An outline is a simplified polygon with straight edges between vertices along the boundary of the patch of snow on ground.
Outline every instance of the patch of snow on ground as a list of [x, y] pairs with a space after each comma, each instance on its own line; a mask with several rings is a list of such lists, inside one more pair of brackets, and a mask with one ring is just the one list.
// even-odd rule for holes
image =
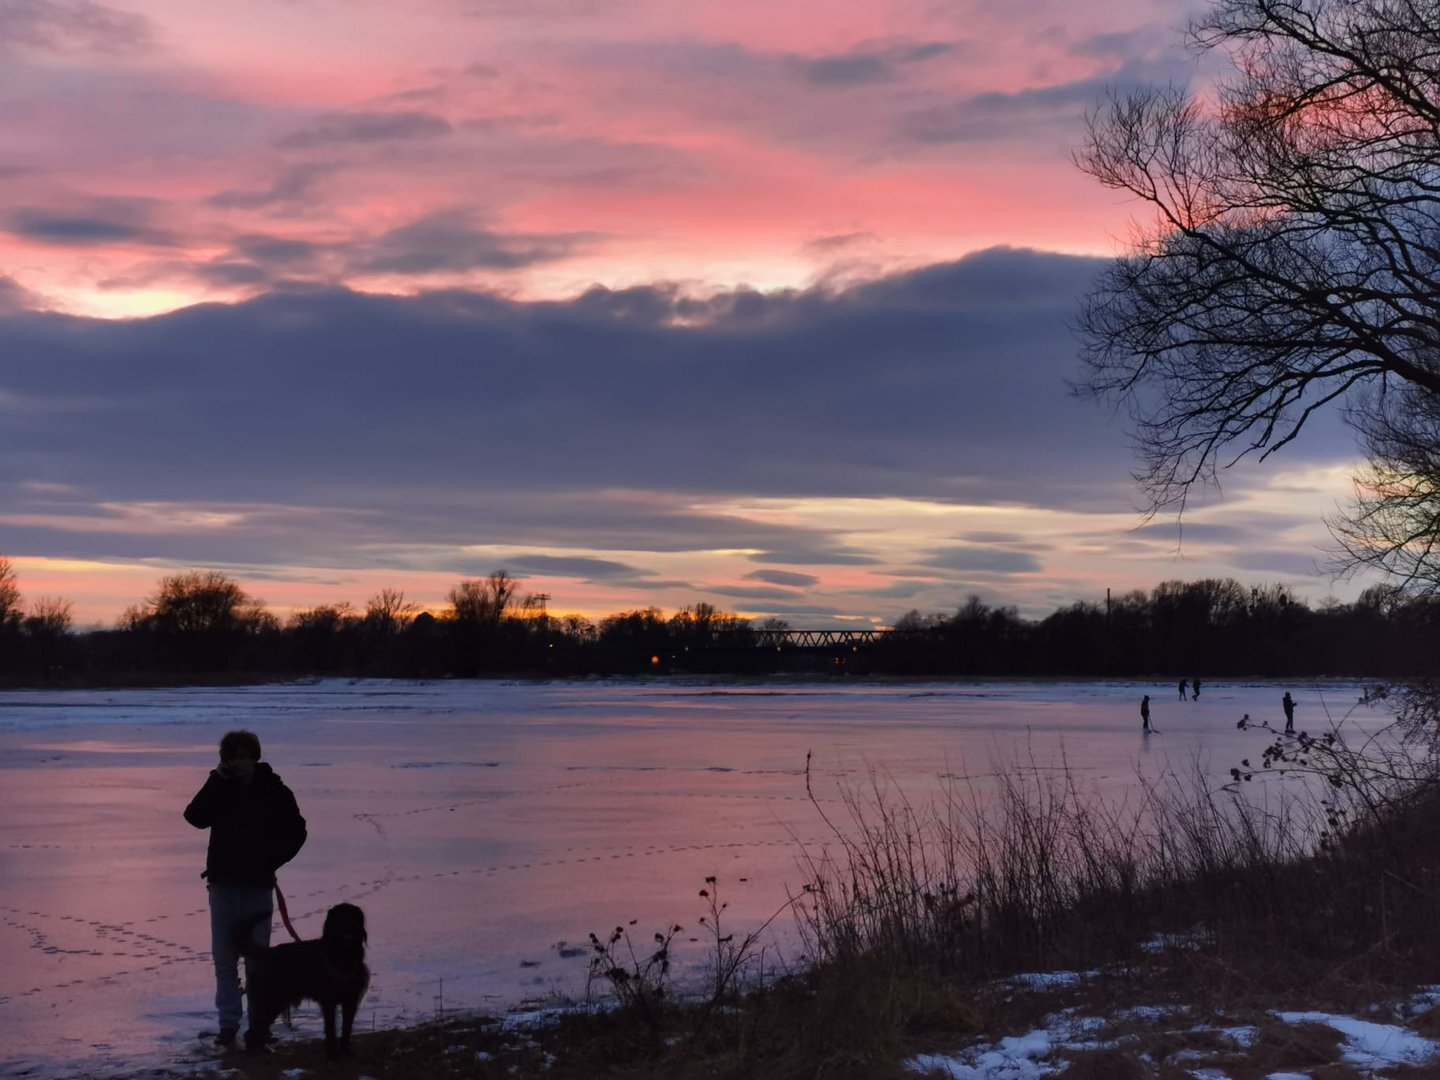
[[1213, 1033], [1240, 1049], [1249, 1048], [1255, 1041], [1259, 1031], [1253, 1026], [1239, 1026], [1219, 1027], [1207, 1024], [1201, 1024], [1189, 1029], [1195, 1033]]
[[1052, 1044], [1048, 1032], [1038, 1029], [1023, 1036], [1003, 1038], [998, 1046], [983, 1044], [972, 1049], [964, 1059], [937, 1055], [919, 1055], [904, 1062], [908, 1069], [924, 1074], [938, 1073], [956, 1080], [1036, 1080], [1059, 1071], [1061, 1066], [1039, 1061], [1051, 1054]]
[[1146, 1006], [1142, 1005], [1121, 1009], [1112, 1014], [1111, 1020], [1126, 1021], [1143, 1021], [1152, 1023], [1177, 1016], [1183, 1016], [1190, 1013], [1190, 1007], [1186, 1005]]
[[923, 1074], [936, 1072], [956, 1080], [1028, 1080], [1049, 1075], [1064, 1069], [1066, 1062], [1048, 1060], [1056, 1051], [1101, 1049], [1112, 1044], [1093, 1041], [1086, 1038], [1104, 1029], [1108, 1022], [1100, 1017], [1077, 1016], [1070, 1010], [1046, 1017], [1046, 1026], [1023, 1035], [1002, 1038], [998, 1044], [979, 1043], [955, 1055], [917, 1055], [905, 1061], [906, 1068]]
[[[1072, 1009], [1047, 1016], [1044, 1027], [994, 1043], [982, 1042], [951, 1055], [921, 1054], [907, 1059], [904, 1064], [909, 1071], [956, 1080], [1035, 1080], [1062, 1072], [1069, 1066], [1063, 1052], [1094, 1050], [1118, 1045], [1126, 1039], [1106, 1042], [1096, 1038], [1112, 1025], [1144, 1021], [1157, 1022], [1190, 1013], [1186, 1006], [1140, 1006], [1120, 1009], [1105, 1017], [1076, 1015]], [[1440, 1058], [1440, 1044], [1401, 1027], [1328, 1013], [1274, 1010], [1273, 1015], [1287, 1024], [1318, 1023], [1332, 1027], [1346, 1039], [1344, 1060], [1365, 1069], [1429, 1063]], [[1228, 1075], [1222, 1070], [1201, 1064], [1208, 1054], [1198, 1050], [1181, 1050], [1167, 1059], [1176, 1066], [1187, 1067], [1196, 1080], [1223, 1080]], [[1241, 1049], [1253, 1045], [1258, 1031], [1252, 1026], [1216, 1027], [1204, 1024], [1193, 1027], [1194, 1032], [1215, 1032]], [[1267, 1080], [1310, 1080], [1305, 1073], [1279, 1072], [1267, 1075]], [[1069, 985], [1062, 979], [1056, 985]]]
[[1210, 943], [1210, 934], [1201, 928], [1184, 933], [1158, 933], [1140, 945], [1142, 951], [1152, 955], [1173, 950], [1198, 950]]
[[1343, 1053], [1344, 1059], [1364, 1068], [1375, 1068], [1388, 1065], [1425, 1063], [1433, 1060], [1440, 1051], [1440, 1044], [1401, 1027], [1321, 1012], [1275, 1012], [1278, 1019], [1291, 1024], [1310, 1022], [1328, 1025], [1343, 1035], [1348, 1043]]
[[1440, 986], [1430, 986], [1421, 988], [1397, 1009], [1400, 1016], [1405, 1017], [1413, 1016], [1426, 1012], [1440, 1004]]
[[1046, 990], [1064, 987], [1075, 987], [1083, 977], [1094, 976], [1094, 971], [1084, 974], [1066, 971], [1049, 972], [1022, 973], [1003, 980], [1004, 985], [1033, 990]]

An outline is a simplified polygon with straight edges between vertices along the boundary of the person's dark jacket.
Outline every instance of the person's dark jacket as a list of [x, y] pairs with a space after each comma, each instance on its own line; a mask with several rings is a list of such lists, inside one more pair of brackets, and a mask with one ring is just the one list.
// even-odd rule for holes
[[231, 885], [268, 885], [274, 882], [276, 870], [296, 856], [307, 837], [306, 823], [299, 811], [294, 795], [267, 763], [258, 762], [249, 785], [237, 778], [224, 778], [215, 769], [184, 811], [185, 820], [197, 828], [210, 828], [205, 876], [211, 883]]

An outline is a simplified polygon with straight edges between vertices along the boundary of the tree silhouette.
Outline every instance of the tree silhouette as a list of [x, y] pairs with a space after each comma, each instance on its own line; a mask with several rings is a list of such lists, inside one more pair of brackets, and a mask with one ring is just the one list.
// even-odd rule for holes
[[28, 615], [23, 618], [23, 629], [27, 635], [37, 638], [57, 638], [69, 633], [73, 622], [73, 605], [71, 601], [60, 598], [42, 597], [35, 600]]
[[1362, 567], [1376, 569], [1410, 589], [1440, 595], [1440, 456], [1440, 396], [1414, 386], [1393, 388], [1388, 394], [1370, 395], [1352, 412], [1363, 435], [1370, 462], [1356, 480], [1356, 496], [1349, 510], [1328, 521], [1340, 547], [1339, 569], [1349, 572]]
[[390, 637], [400, 632], [411, 622], [418, 610], [418, 605], [406, 599], [404, 592], [387, 587], [372, 595], [367, 602], [364, 621], [367, 630], [382, 637]]
[[[1362, 512], [1358, 546], [1376, 540], [1431, 566], [1436, 520], [1433, 485], [1434, 403], [1440, 395], [1440, 181], [1440, 25], [1432, 5], [1396, 0], [1219, 0], [1188, 31], [1189, 44], [1230, 64], [1210, 103], [1173, 87], [1116, 93], [1094, 117], [1077, 163], [1103, 184], [1138, 198], [1154, 215], [1130, 254], [1113, 262], [1085, 304], [1080, 321], [1088, 370], [1082, 390], [1131, 409], [1142, 463], [1138, 476], [1154, 510], [1183, 508], [1195, 485], [1214, 481], [1217, 470], [1248, 454], [1267, 457], [1293, 439], [1318, 411], [1356, 398], [1355, 390], [1400, 392], [1403, 408], [1361, 408], [1345, 414], [1380, 453], [1380, 480], [1369, 496], [1385, 513]], [[1394, 485], [1415, 474], [1413, 463], [1386, 438], [1395, 429], [1428, 439], [1423, 486]], [[1422, 513], [1387, 514], [1412, 493], [1426, 507]], [[1350, 555], [1365, 560], [1363, 547], [1350, 546]]]
[[71, 601], [59, 598], [43, 597], [34, 601], [22, 624], [28, 650], [30, 668], [47, 682], [60, 676], [68, 664], [72, 650], [71, 631], [73, 621]]
[[294, 657], [308, 672], [330, 673], [359, 665], [360, 659], [356, 653], [356, 631], [361, 621], [348, 602], [325, 604], [294, 612], [285, 628]]
[[133, 632], [155, 638], [159, 644], [152, 661], [176, 663], [193, 670], [226, 669], [241, 661], [247, 639], [275, 629], [278, 621], [265, 609], [264, 602], [249, 595], [240, 585], [217, 570], [199, 570], [162, 577], [155, 592], [140, 605], [127, 611], [121, 623]]
[[179, 634], [196, 634], [237, 632], [255, 632], [273, 627], [275, 620], [265, 609], [263, 602], [250, 596], [235, 582], [217, 570], [188, 571], [162, 578], [154, 594], [127, 615], [133, 627]]
[[12, 630], [18, 626], [23, 614], [22, 596], [18, 584], [18, 578], [9, 559], [0, 555], [0, 633], [8, 629]]
[[450, 605], [450, 617], [457, 623], [474, 626], [497, 626], [517, 601], [518, 581], [502, 569], [481, 580], [463, 580], [448, 592], [447, 599]]
[[542, 610], [536, 598], [519, 596], [519, 582], [502, 569], [483, 578], [463, 580], [448, 592], [449, 609], [447, 616], [452, 632], [454, 670], [461, 674], [472, 674], [484, 670], [503, 670], [518, 664], [531, 626], [527, 616]]

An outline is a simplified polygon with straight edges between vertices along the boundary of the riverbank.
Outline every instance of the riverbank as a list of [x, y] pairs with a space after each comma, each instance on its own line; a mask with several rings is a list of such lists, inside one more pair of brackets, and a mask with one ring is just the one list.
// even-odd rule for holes
[[[1155, 839], [1221, 835], [1186, 824], [1214, 816], [1199, 803], [1157, 819], [1150, 788], [1203, 758], [1209, 789], [1228, 799], [1229, 766], [1251, 759], [1258, 771], [1274, 732], [1236, 727], [1236, 717], [1280, 712], [1275, 684], [1207, 684], [1201, 702], [1153, 701], [1159, 736], [1142, 736], [1134, 708], [1141, 688], [1128, 683], [736, 684], [595, 681], [582, 683], [328, 681], [304, 686], [190, 690], [0, 694], [0, 770], [10, 811], [0, 823], [0, 1022], [11, 1038], [0, 1076], [133, 1075], [191, 1061], [199, 1032], [214, 1025], [203, 881], [204, 838], [178, 816], [213, 761], [218, 734], [233, 726], [258, 731], [269, 759], [298, 793], [312, 839], [281, 879], [299, 933], [313, 937], [329, 904], [346, 899], [366, 909], [374, 980], [360, 1017], [363, 1031], [406, 1030], [437, 1015], [502, 1014], [517, 1002], [584, 998], [588, 933], [628, 927], [643, 958], [652, 932], [683, 924], [670, 955], [677, 987], [696, 993], [712, 964], [700, 888], [716, 876], [727, 929], [746, 935], [796, 895], [806, 917], [779, 916], [753, 973], [835, 972], [825, 984], [777, 983], [745, 1040], [812, 1028], [778, 993], [828, 1000], [846, 1038], [885, 1030], [897, 1001], [868, 1002], [846, 979], [921, 1001], [918, 1021], [899, 1024], [905, 1040], [931, 1015], [945, 1018], [1008, 973], [1064, 968], [1080, 972], [1146, 959], [1135, 943], [1173, 926], [1213, 925], [1227, 942], [1242, 910], [1209, 888], [1185, 910], [1180, 878], [1197, 859], [1235, 874], [1254, 845], [1241, 833], [1215, 851]], [[1386, 722], [1386, 709], [1354, 709], [1358, 687], [1294, 686], [1304, 727], [1334, 723], [1363, 741]], [[1126, 815], [1078, 815], [1066, 791], [1025, 799], [1006, 779], [1067, 777], [1075, 791], [1130, 805]], [[1237, 787], [1257, 807], [1280, 806], [1297, 784], [1269, 772]], [[978, 849], [966, 824], [972, 795], [1001, 814]], [[725, 999], [695, 1041], [708, 1047], [748, 1005]], [[955, 869], [987, 865], [974, 905]], [[316, 1012], [304, 1009], [291, 1040], [316, 1032]], [[1062, 901], [1090, 898], [1081, 918], [1064, 918]], [[859, 904], [818, 903], [845, 897], [857, 870]], [[857, 806], [876, 783], [892, 797]], [[935, 858], [912, 860], [914, 835]], [[860, 956], [893, 956], [879, 972]], [[1029, 898], [1006, 883], [1044, 885]], [[829, 1054], [822, 1030], [806, 1045]], [[1027, 869], [1039, 857], [1060, 876]], [[912, 1049], [884, 1036], [886, 1052]], [[612, 988], [602, 971], [596, 999]]]
[[[410, 1078], [684, 1080], [798, 1080], [815, 1077], [879, 1080], [1007, 1080], [1060, 1074], [1072, 1080], [1110, 1080], [1289, 1077], [1424, 1080], [1440, 1076], [1440, 993], [1432, 986], [1407, 990], [1360, 983], [1320, 993], [1298, 980], [1219, 1005], [1206, 987], [1207, 965], [1162, 953], [1150, 964], [1111, 971], [1035, 973], [970, 989], [953, 986], [909, 993], [903, 1014], [820, 1016], [835, 999], [820, 999], [806, 980], [773, 990], [718, 1029], [678, 1011], [663, 1043], [609, 1014], [576, 1013], [514, 1019], [462, 1018], [358, 1036], [353, 1056], [340, 1063], [326, 1063], [319, 1042], [295, 1043], [259, 1060], [240, 1055], [167, 1073], [174, 1078], [212, 1076], [217, 1069], [247, 1080], [291, 1080], [302, 1076]], [[839, 1039], [836, 1027], [852, 1019], [862, 1026]]]
[[[293, 1043], [266, 1057], [227, 1056], [222, 1066], [247, 1080], [316, 1075], [650, 1080], [953, 1077], [1039, 1077], [1060, 1072], [1081, 1080], [1182, 1077], [1437, 1077], [1440, 1065], [1440, 791], [1431, 780], [1397, 785], [1361, 773], [1380, 761], [1356, 749], [1343, 758], [1356, 770], [1329, 784], [1333, 797], [1226, 818], [1233, 794], [1176, 781], [1152, 789], [1138, 813], [1083, 802], [1071, 781], [1012, 777], [998, 802], [952, 805], [942, 821], [917, 811], [891, 793], [847, 803], [848, 826], [835, 832], [838, 854], [809, 853], [814, 879], [794, 905], [814, 966], [742, 993], [738, 980], [685, 1003], [669, 1000], [663, 975], [645, 961], [664, 941], [631, 951], [613, 940], [593, 942], [597, 976], [617, 992], [611, 1004], [503, 1018], [458, 1018], [358, 1036], [353, 1061], [327, 1067], [314, 1043]], [[746, 970], [748, 943], [728, 939], [711, 923], [718, 972]], [[1336, 759], [1295, 739], [1283, 745], [1293, 769], [1331, 769]], [[946, 861], [965, 851], [972, 870]], [[1423, 773], [1428, 744], [1412, 760]]]

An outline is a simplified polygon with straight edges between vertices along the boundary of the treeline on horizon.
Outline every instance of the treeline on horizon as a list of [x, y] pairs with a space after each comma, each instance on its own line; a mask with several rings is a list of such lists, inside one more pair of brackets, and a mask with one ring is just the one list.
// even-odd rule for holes
[[1040, 620], [1021, 618], [1014, 607], [993, 607], [972, 596], [952, 614], [908, 613], [876, 641], [820, 650], [776, 648], [774, 632], [793, 629], [783, 619], [751, 620], [700, 602], [667, 616], [656, 607], [619, 612], [594, 622], [577, 615], [550, 615], [544, 597], [520, 592], [520, 582], [503, 571], [455, 585], [440, 612], [422, 610], [397, 590], [383, 589], [358, 609], [347, 603], [319, 605], [280, 619], [233, 580], [214, 570], [164, 576], [151, 596], [125, 612], [114, 629], [75, 630], [69, 602], [45, 597], [26, 605], [10, 562], [0, 557], [0, 679], [10, 685], [125, 685], [199, 680], [234, 681], [311, 676], [428, 678], [521, 675], [820, 672], [841, 675], [1180, 676], [1428, 676], [1440, 670], [1440, 600], [1384, 585], [1370, 587], [1353, 603], [1327, 602], [1314, 609], [1281, 584], [1251, 588], [1231, 579], [1168, 581], [1105, 601], [1079, 601]]

